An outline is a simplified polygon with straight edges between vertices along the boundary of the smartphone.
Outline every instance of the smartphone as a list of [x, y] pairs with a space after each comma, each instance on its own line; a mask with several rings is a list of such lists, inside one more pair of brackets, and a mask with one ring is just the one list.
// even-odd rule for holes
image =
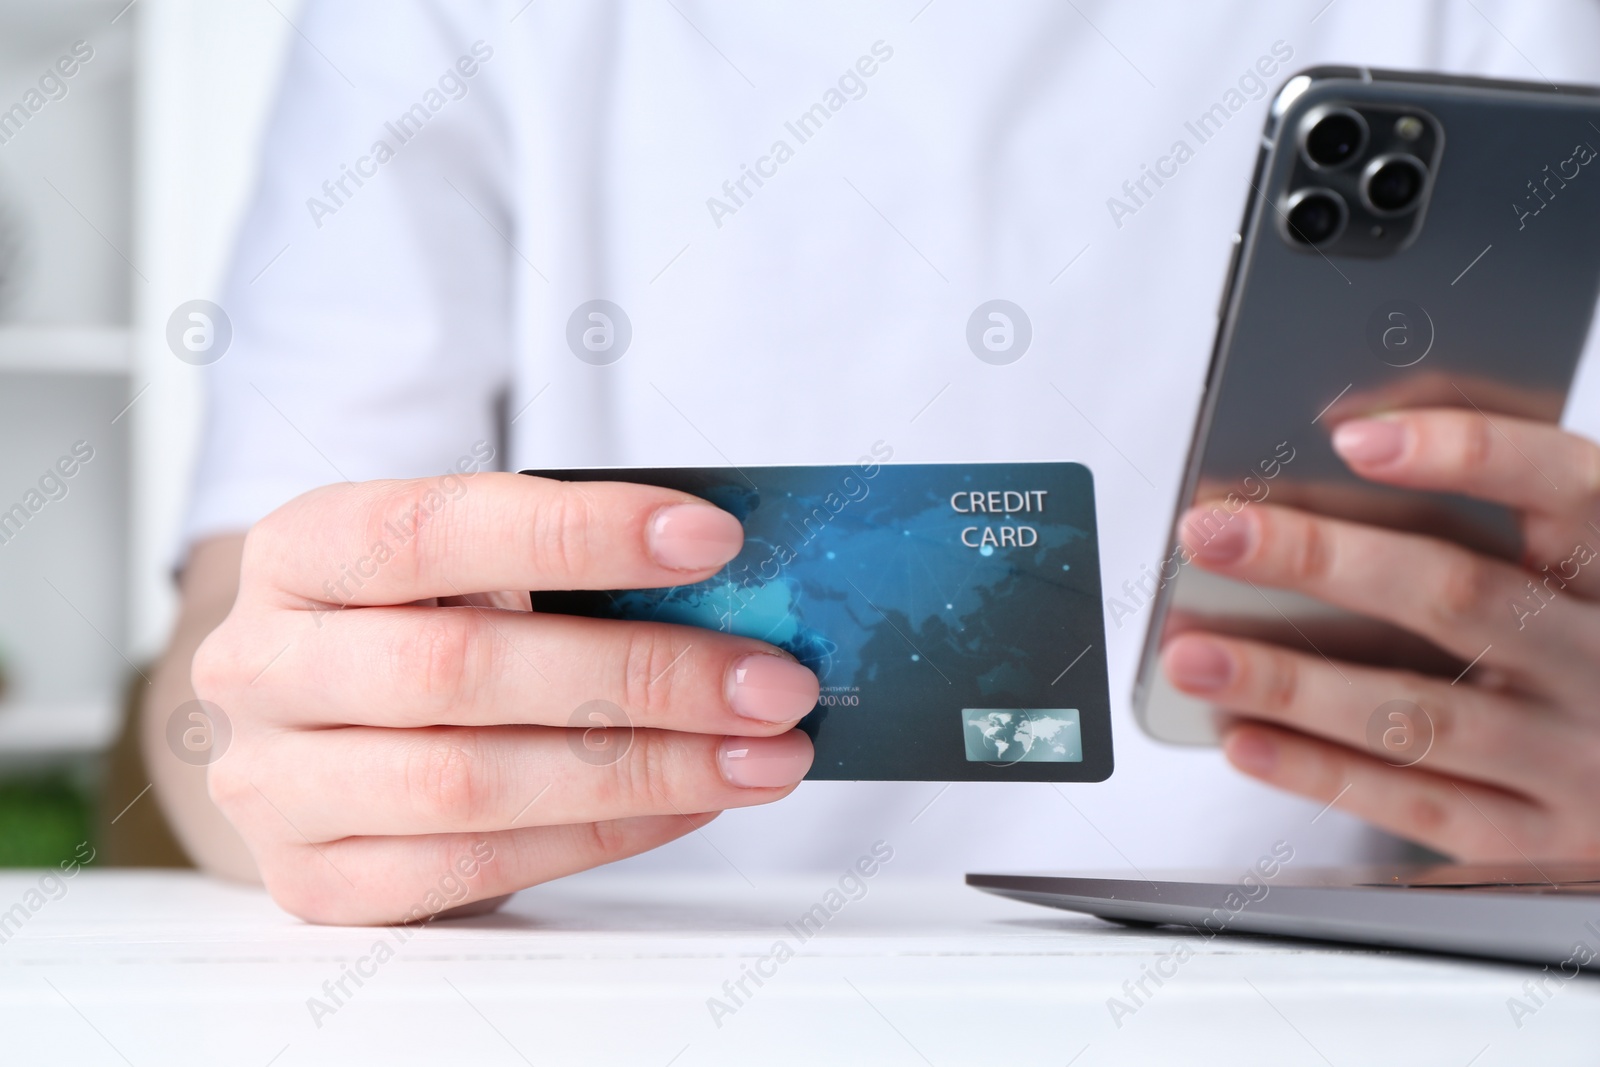
[[1236, 512], [1264, 501], [1450, 540], [1508, 560], [1520, 557], [1520, 528], [1510, 511], [1460, 496], [1384, 487], [1356, 477], [1331, 449], [1331, 430], [1342, 420], [1401, 407], [1446, 406], [1557, 423], [1588, 336], [1600, 286], [1600, 89], [1340, 67], [1318, 67], [1288, 78], [1271, 106], [1219, 312], [1219, 329], [1165, 552], [1142, 588], [1151, 610], [1134, 691], [1135, 714], [1144, 730], [1162, 741], [1196, 746], [1217, 743], [1216, 710], [1167, 684], [1159, 665], [1160, 650], [1175, 634], [1192, 628], [1248, 636], [1327, 657], [1452, 675], [1467, 666], [1417, 636], [1301, 596], [1217, 577], [1185, 562], [1177, 524], [1195, 503], [1216, 501], [1195, 530], [1201, 541]]

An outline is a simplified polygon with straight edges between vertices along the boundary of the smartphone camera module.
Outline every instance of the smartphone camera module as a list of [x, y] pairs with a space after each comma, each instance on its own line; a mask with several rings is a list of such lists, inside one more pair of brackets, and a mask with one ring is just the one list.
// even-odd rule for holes
[[1313, 166], [1322, 169], [1331, 169], [1340, 167], [1357, 157], [1366, 144], [1368, 131], [1367, 123], [1357, 112], [1341, 108], [1323, 111], [1311, 117], [1302, 142], [1302, 150]]
[[1377, 213], [1387, 215], [1399, 214], [1418, 206], [1428, 173], [1422, 163], [1414, 157], [1405, 155], [1375, 157], [1363, 171], [1362, 187], [1363, 199], [1368, 207]]
[[1343, 229], [1348, 217], [1348, 211], [1344, 201], [1337, 193], [1327, 189], [1305, 189], [1292, 194], [1287, 203], [1284, 218], [1288, 235], [1296, 242], [1313, 247], [1324, 245], [1335, 239]]
[[1281, 239], [1301, 251], [1329, 256], [1388, 257], [1408, 247], [1420, 233], [1443, 150], [1444, 132], [1438, 120], [1421, 109], [1372, 100], [1325, 100], [1313, 103], [1288, 128], [1297, 131], [1290, 153], [1273, 181], [1275, 202], [1279, 205], [1278, 231]]

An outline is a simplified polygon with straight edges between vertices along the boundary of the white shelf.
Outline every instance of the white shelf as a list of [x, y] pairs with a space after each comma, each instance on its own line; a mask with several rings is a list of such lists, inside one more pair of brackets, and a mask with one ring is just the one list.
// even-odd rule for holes
[[28, 326], [0, 326], [0, 372], [31, 372], [93, 374], [128, 374], [130, 365], [131, 331], [122, 327]]
[[40, 758], [58, 756], [90, 755], [105, 751], [115, 739], [120, 725], [120, 706], [118, 700], [110, 698], [90, 698], [67, 702], [0, 701], [0, 763], [14, 762], [21, 756], [31, 763]]

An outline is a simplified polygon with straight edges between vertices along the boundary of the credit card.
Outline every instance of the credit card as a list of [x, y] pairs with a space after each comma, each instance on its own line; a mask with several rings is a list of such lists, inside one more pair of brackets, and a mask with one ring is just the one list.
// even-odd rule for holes
[[758, 638], [783, 649], [817, 673], [822, 688], [818, 704], [800, 724], [816, 744], [810, 779], [843, 780], [1094, 782], [1111, 776], [1113, 755], [1092, 474], [1079, 463], [887, 464], [866, 456], [854, 465], [703, 468], [600, 468], [522, 472], [568, 481], [624, 481], [672, 488], [700, 497], [735, 515], [745, 527], [741, 553], [711, 580], [664, 589], [532, 593], [535, 611], [683, 624]]

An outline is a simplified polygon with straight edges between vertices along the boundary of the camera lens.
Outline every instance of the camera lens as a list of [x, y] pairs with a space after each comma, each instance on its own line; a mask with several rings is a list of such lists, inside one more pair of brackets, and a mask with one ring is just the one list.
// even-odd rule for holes
[[1415, 206], [1426, 180], [1426, 172], [1421, 162], [1408, 155], [1376, 159], [1368, 166], [1363, 185], [1364, 196], [1371, 207], [1382, 213], [1397, 213]]
[[1349, 161], [1359, 153], [1366, 139], [1366, 123], [1355, 113], [1346, 109], [1327, 113], [1315, 122], [1306, 135], [1304, 143], [1305, 154], [1314, 165], [1324, 168], [1337, 167]]
[[1307, 190], [1297, 194], [1291, 199], [1286, 218], [1289, 235], [1298, 242], [1314, 246], [1324, 244], [1337, 235], [1344, 225], [1346, 214], [1345, 204], [1337, 194], [1328, 190]]

